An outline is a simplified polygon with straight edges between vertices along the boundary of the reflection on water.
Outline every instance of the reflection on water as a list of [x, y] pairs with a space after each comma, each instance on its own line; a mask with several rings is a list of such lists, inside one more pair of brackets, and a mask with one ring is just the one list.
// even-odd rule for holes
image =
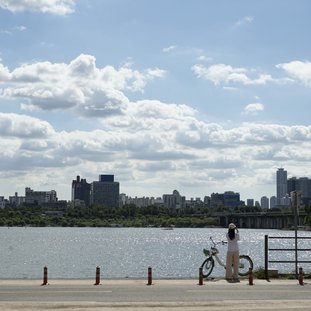
[[[1, 236], [0, 245], [0, 278], [41, 278], [44, 265], [49, 268], [49, 278], [94, 278], [96, 266], [100, 266], [102, 277], [107, 278], [139, 277], [146, 278], [148, 266], [152, 266], [154, 278], [178, 278], [197, 277], [199, 268], [204, 259], [202, 249], [209, 246], [209, 237], [213, 236], [214, 240], [219, 241], [225, 239], [226, 229], [212, 229], [208, 228], [200, 229], [176, 228], [172, 230], [162, 230], [158, 228], [10, 228], [0, 227]], [[264, 236], [295, 236], [293, 231], [241, 229], [240, 253], [250, 255], [254, 262], [254, 269], [264, 266]], [[271, 248], [294, 248], [294, 240], [274, 239], [269, 241]], [[270, 252], [269, 260], [294, 260], [294, 252]], [[290, 272], [294, 270], [294, 264], [269, 264], [281, 272]], [[224, 269], [216, 263], [212, 276], [224, 276]], [[311, 240], [299, 240], [299, 248], [311, 248]], [[311, 252], [300, 252], [299, 260], [309, 260]], [[225, 260], [226, 246], [219, 245], [220, 257]], [[299, 236], [311, 236], [311, 232], [299, 232]], [[303, 264], [305, 272], [311, 270], [311, 265]]]

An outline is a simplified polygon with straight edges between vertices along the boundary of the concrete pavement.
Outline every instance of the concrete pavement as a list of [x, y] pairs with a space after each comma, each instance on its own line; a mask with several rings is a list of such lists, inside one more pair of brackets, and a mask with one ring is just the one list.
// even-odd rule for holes
[[101, 285], [93, 286], [95, 280], [49, 280], [49, 285], [41, 286], [42, 280], [0, 280], [0, 311], [16, 310], [31, 311], [38, 310], [83, 311], [81, 310], [93, 311], [104, 310], [145, 311], [149, 310], [158, 311], [168, 310], [173, 311], [188, 311], [207, 310], [211, 311], [232, 310], [311, 310], [311, 282], [306, 281], [302, 287], [297, 280], [282, 280], [274, 279], [269, 282], [255, 279], [253, 286], [248, 285], [248, 279], [243, 280], [239, 283], [228, 283], [222, 279], [204, 281], [204, 285], [198, 285], [198, 280], [192, 279], [180, 279], [176, 280], [168, 279], [154, 279], [152, 286], [147, 286], [147, 280], [128, 279], [114, 280], [101, 279]]

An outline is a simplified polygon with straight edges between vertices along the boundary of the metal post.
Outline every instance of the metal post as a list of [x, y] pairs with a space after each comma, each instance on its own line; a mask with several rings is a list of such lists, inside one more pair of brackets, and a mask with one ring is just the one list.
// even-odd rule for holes
[[150, 267], [148, 267], [148, 281], [147, 285], [152, 285], [152, 268]]
[[303, 286], [304, 285], [303, 272], [303, 270], [301, 266], [299, 269], [299, 274], [298, 278], [299, 282], [300, 283], [298, 284]]
[[93, 285], [100, 285], [100, 268], [98, 265], [96, 268], [96, 275], [95, 284]]
[[291, 194], [292, 203], [292, 207], [294, 212], [294, 221], [295, 239], [295, 271], [296, 279], [298, 279], [298, 236], [297, 232], [298, 230], [298, 206], [299, 202], [297, 201], [299, 200], [298, 193], [297, 191], [292, 191]]
[[203, 285], [203, 269], [201, 266], [199, 269], [199, 284], [197, 285], [201, 285], [199, 286]]
[[265, 277], [267, 281], [269, 280], [268, 267], [268, 235], [265, 235], [264, 245], [264, 249], [265, 263]]
[[250, 266], [249, 271], [249, 285], [252, 286], [253, 284], [253, 270]]
[[49, 284], [48, 283], [48, 268], [45, 266], [43, 270], [43, 281], [42, 286], [45, 285]]

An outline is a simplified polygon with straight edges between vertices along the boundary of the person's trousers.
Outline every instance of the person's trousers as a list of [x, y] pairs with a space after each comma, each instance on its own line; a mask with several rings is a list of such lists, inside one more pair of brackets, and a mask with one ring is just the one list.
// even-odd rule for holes
[[235, 251], [233, 252], [227, 252], [226, 267], [226, 279], [238, 279], [239, 258], [239, 251]]

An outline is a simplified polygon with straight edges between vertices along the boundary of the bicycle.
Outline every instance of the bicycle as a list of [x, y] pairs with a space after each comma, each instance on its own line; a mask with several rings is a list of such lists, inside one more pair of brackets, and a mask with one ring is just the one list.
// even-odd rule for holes
[[[212, 238], [211, 236], [210, 239], [212, 243], [212, 245], [209, 250], [207, 249], [203, 249], [203, 252], [207, 257], [201, 265], [203, 277], [206, 278], [212, 273], [215, 263], [214, 256], [218, 263], [226, 269], [226, 264], [222, 262], [220, 258], [218, 257], [219, 251], [217, 247], [215, 247], [219, 244], [223, 244], [221, 245], [227, 244], [227, 242], [223, 241], [215, 243]], [[238, 271], [239, 276], [247, 276], [249, 273], [249, 268], [253, 268], [253, 262], [249, 255], [240, 255], [239, 258], [239, 273]]]

